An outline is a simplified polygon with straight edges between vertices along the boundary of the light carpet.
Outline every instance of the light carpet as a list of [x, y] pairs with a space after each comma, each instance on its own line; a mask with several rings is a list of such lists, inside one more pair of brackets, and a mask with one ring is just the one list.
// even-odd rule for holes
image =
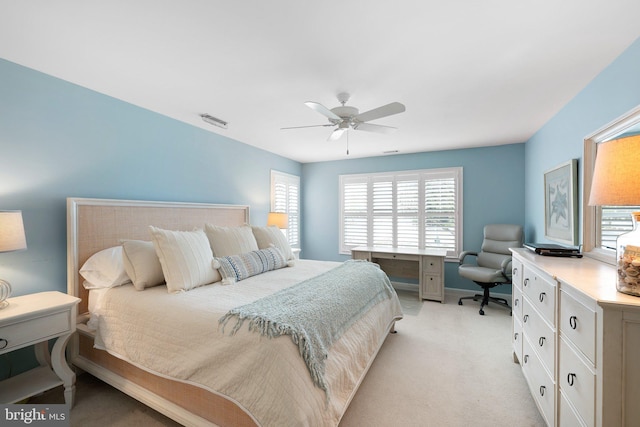
[[[448, 293], [443, 304], [428, 301], [420, 302], [415, 292], [398, 291], [405, 315], [396, 325], [396, 334], [389, 335], [342, 420], [340, 427], [424, 426], [529, 427], [545, 425], [529, 392], [519, 365], [513, 362], [510, 338], [511, 332], [511, 319], [508, 310], [491, 304], [485, 308], [485, 317], [478, 314], [479, 304], [467, 299], [462, 307], [457, 304], [458, 294]], [[77, 379], [76, 402], [71, 412], [71, 425], [80, 427], [105, 426], [178, 426], [178, 424], [87, 374], [82, 374]], [[58, 388], [32, 399], [30, 403], [63, 403], [62, 390]]]

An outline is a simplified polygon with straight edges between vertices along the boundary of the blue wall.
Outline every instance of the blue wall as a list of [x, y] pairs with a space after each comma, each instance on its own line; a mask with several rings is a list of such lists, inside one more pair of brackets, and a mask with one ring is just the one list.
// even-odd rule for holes
[[23, 212], [28, 251], [0, 254], [0, 277], [13, 284], [14, 296], [47, 290], [66, 291], [66, 197], [86, 197], [247, 204], [251, 206], [251, 219], [254, 224], [265, 224], [270, 202], [270, 168], [300, 176], [301, 164], [250, 146], [6, 61], [0, 60], [0, 205], [0, 209], [19, 209]]
[[[302, 257], [316, 259], [343, 260], [348, 257], [339, 254], [339, 175], [346, 174], [454, 167], [463, 166], [463, 207], [464, 211], [463, 228], [463, 248], [470, 250], [480, 250], [483, 226], [488, 223], [507, 223], [524, 224], [524, 143], [510, 145], [462, 150], [454, 150], [326, 162], [303, 164], [302, 205], [304, 221], [302, 232]], [[456, 263], [447, 263], [445, 267], [446, 287], [477, 290], [477, 285], [458, 276]], [[496, 291], [510, 293], [510, 286], [505, 286]]]
[[582, 165], [584, 138], [616, 119], [640, 104], [640, 39], [637, 39], [629, 48], [602, 72], [527, 142], [525, 154], [526, 164], [525, 190], [526, 201], [525, 233], [530, 241], [544, 241], [544, 206], [543, 175], [545, 171], [573, 158], [579, 159], [579, 195], [580, 214], [579, 228], [580, 242], [582, 242]]

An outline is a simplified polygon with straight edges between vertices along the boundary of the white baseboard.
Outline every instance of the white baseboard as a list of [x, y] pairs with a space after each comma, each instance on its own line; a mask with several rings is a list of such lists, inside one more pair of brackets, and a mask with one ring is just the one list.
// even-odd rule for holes
[[[483, 290], [479, 287], [478, 290], [474, 290], [454, 288], [445, 288], [445, 295], [451, 295], [457, 298], [464, 296], [472, 296], [476, 294], [482, 294]], [[418, 285], [409, 283], [399, 282], [391, 282], [394, 289], [406, 291], [414, 292], [418, 293]], [[503, 298], [507, 300], [507, 301], [511, 301], [512, 294], [497, 293], [491, 292], [491, 296], [499, 298]]]

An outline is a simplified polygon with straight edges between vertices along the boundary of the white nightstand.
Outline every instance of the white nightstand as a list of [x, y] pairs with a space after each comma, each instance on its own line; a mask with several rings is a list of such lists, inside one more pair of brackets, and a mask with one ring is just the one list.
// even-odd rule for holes
[[[63, 384], [65, 403], [72, 407], [75, 389], [75, 375], [66, 362], [65, 351], [68, 340], [76, 330], [76, 305], [80, 299], [60, 292], [51, 291], [32, 294], [8, 299], [9, 305], [0, 311], [0, 355], [28, 346], [35, 345], [35, 353], [40, 366], [0, 382], [0, 403], [13, 403]], [[51, 353], [49, 353], [48, 340], [57, 338]]]

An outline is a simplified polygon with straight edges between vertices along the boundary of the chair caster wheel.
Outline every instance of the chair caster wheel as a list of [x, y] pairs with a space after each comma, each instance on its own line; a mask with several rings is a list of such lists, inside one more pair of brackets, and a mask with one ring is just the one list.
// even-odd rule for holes
[[485, 315], [484, 311], [481, 309], [479, 311], [480, 316], [481, 315]]
[[461, 300], [460, 300], [457, 302], [459, 303], [457, 304], [462, 306], [463, 304]]

